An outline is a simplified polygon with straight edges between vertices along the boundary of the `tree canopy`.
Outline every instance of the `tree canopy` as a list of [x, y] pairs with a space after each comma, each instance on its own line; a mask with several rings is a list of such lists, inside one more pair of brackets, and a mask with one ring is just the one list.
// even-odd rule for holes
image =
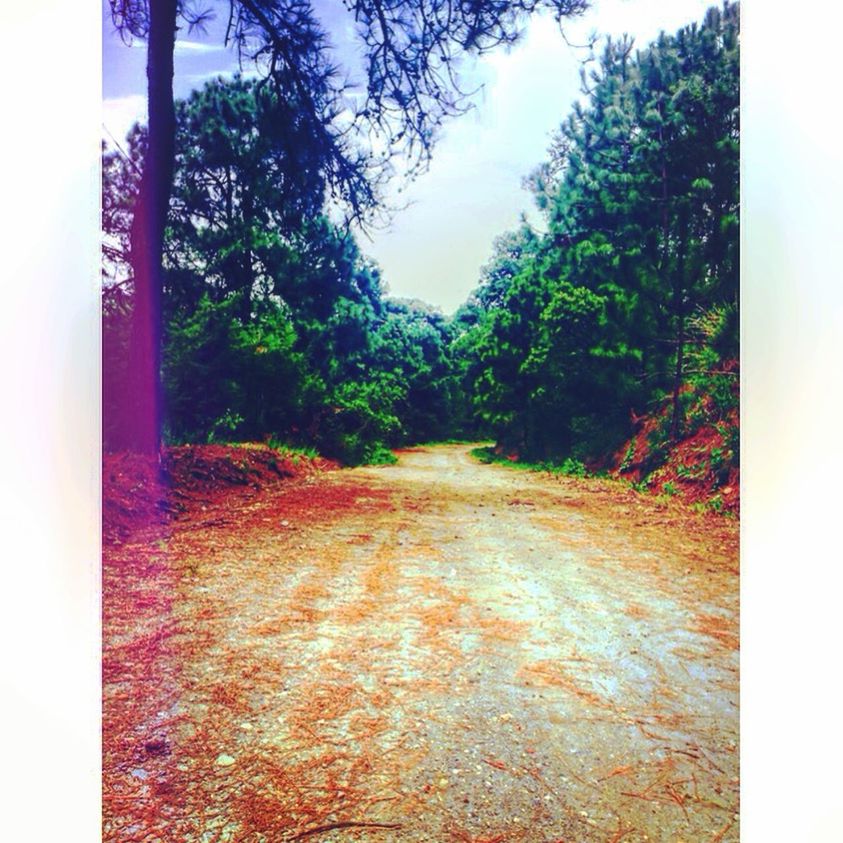
[[[164, 434], [170, 442], [275, 436], [353, 462], [374, 457], [386, 446], [448, 434], [455, 380], [450, 365], [448, 319], [424, 304], [386, 299], [378, 268], [361, 254], [351, 234], [325, 217], [325, 196], [318, 166], [308, 167], [287, 143], [298, 129], [294, 113], [277, 113], [274, 93], [253, 81], [216, 79], [177, 105], [175, 169], [164, 238], [163, 331]], [[125, 287], [132, 270], [128, 257], [128, 209], [139, 188], [138, 172], [146, 141], [146, 131], [137, 126], [128, 137], [128, 159], [115, 150], [104, 154], [105, 295], [105, 434], [107, 447], [121, 447], [119, 432], [111, 423], [130, 360], [131, 301]]]

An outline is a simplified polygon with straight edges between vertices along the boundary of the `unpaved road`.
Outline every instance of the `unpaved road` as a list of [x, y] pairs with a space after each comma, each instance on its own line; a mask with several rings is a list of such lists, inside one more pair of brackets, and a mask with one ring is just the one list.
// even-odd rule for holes
[[736, 523], [656, 501], [609, 482], [561, 479], [475, 463], [464, 445], [403, 451], [398, 465], [333, 472], [235, 507], [201, 513], [163, 536], [139, 538], [107, 552], [104, 567], [104, 838], [111, 841], [486, 841], [602, 841], [738, 841], [738, 548]]

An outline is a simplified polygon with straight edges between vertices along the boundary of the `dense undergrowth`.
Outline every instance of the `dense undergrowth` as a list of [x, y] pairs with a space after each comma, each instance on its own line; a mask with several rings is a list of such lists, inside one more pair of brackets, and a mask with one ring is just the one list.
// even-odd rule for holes
[[733, 359], [723, 366], [722, 373], [692, 382], [682, 394], [687, 408], [682, 436], [676, 442], [670, 439], [670, 413], [666, 408], [639, 421], [636, 432], [613, 456], [607, 465], [612, 473], [629, 481], [637, 488], [665, 496], [676, 496], [697, 506], [732, 515], [740, 514], [740, 442], [738, 365]]
[[578, 477], [584, 477], [592, 474], [581, 461], [569, 457], [559, 462], [552, 460], [537, 462], [532, 462], [520, 459], [513, 453], [508, 454], [499, 446], [483, 446], [472, 449], [471, 455], [484, 464], [505, 464], [517, 469], [532, 471], [539, 471], [553, 474]]

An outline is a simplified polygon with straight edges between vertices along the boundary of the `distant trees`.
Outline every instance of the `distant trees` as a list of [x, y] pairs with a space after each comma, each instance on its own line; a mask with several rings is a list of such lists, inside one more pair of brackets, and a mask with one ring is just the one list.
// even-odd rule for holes
[[477, 410], [503, 440], [534, 456], [562, 455], [593, 456], [604, 452], [627, 433], [630, 409], [641, 413], [667, 398], [671, 403], [670, 437], [677, 439], [685, 425], [683, 395], [690, 377], [702, 377], [737, 352], [739, 163], [739, 6], [728, 3], [708, 11], [703, 24], [685, 27], [674, 36], [663, 35], [645, 50], [634, 52], [630, 40], [608, 41], [595, 69], [583, 75], [588, 104], [576, 106], [562, 126], [551, 150], [551, 160], [534, 173], [530, 183], [548, 226], [544, 235], [523, 231], [499, 239], [496, 254], [475, 294], [482, 313], [460, 344]]
[[[462, 51], [482, 52], [515, 40], [524, 17], [540, 7], [550, 8], [560, 19], [583, 11], [586, 0], [485, 0], [469, 4], [446, 0], [348, 0], [346, 8], [353, 19], [364, 54], [365, 83], [357, 92], [340, 79], [321, 24], [309, 0], [230, 0], [216, 4], [227, 19], [225, 42], [235, 48], [241, 61], [253, 63], [287, 115], [284, 125], [293, 126], [291, 115], [296, 114], [296, 150], [307, 147], [327, 187], [351, 217], [363, 217], [377, 202], [377, 181], [395, 154], [405, 154], [412, 172], [427, 161], [440, 122], [463, 109], [466, 97], [460, 90], [456, 63]], [[133, 301], [126, 390], [115, 424], [123, 447], [152, 454], [158, 449], [161, 415], [160, 368], [161, 339], [162, 251], [175, 162], [176, 118], [172, 89], [174, 48], [178, 23], [200, 29], [214, 12], [214, 7], [198, 8], [183, 0], [109, 0], [113, 23], [124, 37], [147, 41], [148, 131], [130, 237]], [[377, 156], [359, 142], [370, 131], [381, 138]]]

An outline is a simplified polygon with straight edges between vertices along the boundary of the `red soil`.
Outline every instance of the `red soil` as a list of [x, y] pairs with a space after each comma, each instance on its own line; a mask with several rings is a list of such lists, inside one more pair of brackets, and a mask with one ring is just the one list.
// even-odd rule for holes
[[106, 544], [120, 543], [136, 530], [163, 525], [198, 508], [208, 509], [233, 494], [239, 498], [253, 497], [259, 490], [277, 487], [290, 480], [337, 468], [339, 464], [322, 458], [312, 459], [304, 456], [283, 454], [265, 445], [248, 443], [241, 445], [187, 445], [163, 448], [160, 459], [122, 452], [103, 455], [102, 494], [102, 539]]
[[[733, 464], [724, 475], [725, 469], [718, 471], [716, 458], [712, 466], [712, 457], [718, 450], [725, 465], [733, 462], [726, 439], [721, 431], [733, 432], [739, 427], [739, 413], [734, 409], [718, 422], [708, 421], [670, 447], [666, 462], [654, 470], [647, 467], [650, 450], [650, 437], [659, 425], [664, 429], [671, 410], [667, 407], [661, 411], [637, 420], [639, 425], [635, 435], [615, 453], [608, 465], [611, 474], [636, 482], [646, 479], [649, 489], [657, 494], [675, 494], [688, 503], [711, 503], [715, 500], [721, 511], [739, 515], [740, 503], [740, 468]], [[709, 396], [702, 396], [695, 404], [694, 411], [716, 419]], [[727, 372], [737, 371], [737, 361], [731, 361], [722, 368]]]

